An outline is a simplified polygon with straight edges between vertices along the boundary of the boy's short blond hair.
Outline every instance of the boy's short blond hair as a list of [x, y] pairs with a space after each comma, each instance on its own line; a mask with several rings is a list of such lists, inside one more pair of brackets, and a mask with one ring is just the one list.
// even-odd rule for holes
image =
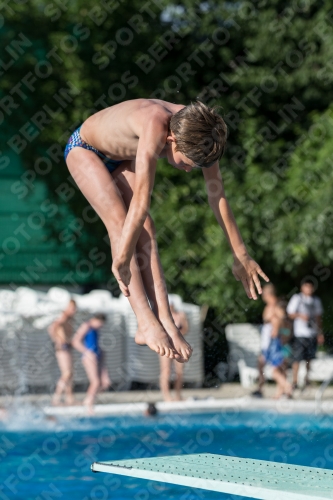
[[224, 121], [214, 108], [210, 108], [201, 102], [197, 101], [185, 107], [172, 116], [170, 123], [170, 131], [174, 134], [176, 141], [176, 151], [179, 151], [200, 167], [210, 167], [221, 158], [225, 150], [227, 135], [227, 127]]

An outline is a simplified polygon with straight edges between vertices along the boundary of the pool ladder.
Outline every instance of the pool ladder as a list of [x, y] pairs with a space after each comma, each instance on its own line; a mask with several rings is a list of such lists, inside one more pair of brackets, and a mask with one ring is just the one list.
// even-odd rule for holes
[[322, 413], [322, 403], [323, 395], [326, 389], [333, 380], [333, 372], [326, 380], [322, 382], [322, 383], [318, 389], [315, 396], [316, 406], [316, 412], [318, 413]]

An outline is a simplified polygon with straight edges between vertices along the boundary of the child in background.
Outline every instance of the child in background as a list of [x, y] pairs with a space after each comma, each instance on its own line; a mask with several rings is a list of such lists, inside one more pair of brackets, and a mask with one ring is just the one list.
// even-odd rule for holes
[[284, 395], [290, 398], [292, 397], [292, 387], [286, 377], [285, 368], [285, 359], [283, 353], [283, 349], [281, 341], [281, 329], [283, 328], [285, 317], [285, 310], [277, 304], [274, 314], [270, 320], [271, 328], [271, 337], [269, 346], [266, 352], [263, 353], [267, 363], [273, 366], [273, 370], [272, 374], [277, 386], [277, 390], [275, 398], [278, 399]]
[[153, 403], [148, 403], [147, 406], [146, 411], [145, 409], [144, 415], [148, 417], [152, 417], [157, 416], [158, 412], [158, 411], [155, 404]]
[[75, 349], [82, 353], [82, 363], [85, 369], [90, 384], [87, 391], [83, 404], [88, 407], [91, 414], [93, 411], [93, 407], [97, 393], [101, 390], [105, 390], [109, 388], [111, 384], [107, 368], [104, 362], [104, 355], [102, 350], [100, 349], [98, 336], [99, 332], [106, 320], [106, 315], [98, 313], [80, 326], [73, 339], [72, 344]]
[[70, 405], [74, 403], [72, 387], [73, 365], [72, 350], [72, 346], [71, 342], [73, 334], [73, 328], [72, 324], [73, 318], [76, 312], [76, 302], [71, 298], [67, 307], [63, 312], [60, 317], [51, 324], [48, 329], [49, 334], [54, 344], [55, 350], [55, 354], [61, 374], [56, 386], [55, 392], [52, 399], [52, 405], [60, 405], [62, 394], [65, 394], [65, 403]]
[[286, 370], [291, 366], [292, 362], [292, 348], [291, 344], [292, 340], [292, 322], [289, 317], [286, 309], [287, 307], [287, 303], [284, 299], [280, 299], [277, 304], [281, 311], [281, 324], [279, 332], [279, 337], [281, 342], [282, 348], [282, 353], [284, 361], [283, 366], [284, 372], [286, 375]]
[[[160, 357], [160, 387], [163, 397], [164, 401], [172, 401], [173, 399], [171, 395], [170, 388], [170, 379], [172, 363], [172, 359], [164, 357]], [[170, 303], [170, 308], [173, 319], [177, 327], [183, 336], [187, 335], [188, 329], [188, 321], [185, 313], [181, 311], [177, 311], [172, 303]], [[184, 365], [180, 363], [174, 363], [175, 372], [176, 378], [174, 383], [174, 387], [176, 395], [175, 400], [180, 401], [181, 399], [181, 391], [183, 384], [183, 371]]]
[[264, 368], [266, 364], [270, 364], [273, 368], [272, 375], [277, 384], [277, 389], [276, 398], [280, 397], [284, 394], [288, 397], [292, 397], [292, 388], [286, 377], [285, 370], [285, 364], [281, 336], [285, 331], [283, 330], [286, 326], [285, 320], [286, 312], [278, 298], [273, 284], [268, 284], [263, 287], [263, 291], [262, 298], [266, 305], [263, 311], [263, 324], [261, 332], [261, 353], [258, 359], [259, 379], [259, 389], [252, 394], [257, 397], [262, 397], [262, 389], [265, 381], [264, 374]]

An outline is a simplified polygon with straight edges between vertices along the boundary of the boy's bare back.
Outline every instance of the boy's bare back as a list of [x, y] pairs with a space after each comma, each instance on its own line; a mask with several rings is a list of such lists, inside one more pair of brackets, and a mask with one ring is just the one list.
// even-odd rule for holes
[[157, 140], [161, 142], [161, 150], [164, 145], [168, 132], [171, 116], [184, 107], [183, 105], [178, 105], [164, 101], [155, 99], [136, 99], [123, 102], [105, 109], [89, 117], [83, 124], [81, 130], [81, 136], [84, 141], [100, 151], [108, 157], [115, 160], [134, 160], [137, 153], [139, 140], [149, 123], [153, 126], [158, 125], [156, 128]]

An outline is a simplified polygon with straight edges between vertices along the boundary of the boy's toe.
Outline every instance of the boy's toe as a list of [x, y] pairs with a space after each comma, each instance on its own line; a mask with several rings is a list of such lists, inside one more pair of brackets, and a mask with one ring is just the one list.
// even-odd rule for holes
[[180, 354], [176, 353], [178, 354], [174, 355], [174, 359], [177, 361], [179, 361], [183, 360], [183, 358]]
[[179, 349], [179, 352], [182, 358], [186, 358], [187, 356], [187, 354], [186, 349], [184, 349], [183, 347]]
[[185, 350], [188, 358], [190, 358], [193, 352], [193, 350], [191, 346], [189, 344]]

